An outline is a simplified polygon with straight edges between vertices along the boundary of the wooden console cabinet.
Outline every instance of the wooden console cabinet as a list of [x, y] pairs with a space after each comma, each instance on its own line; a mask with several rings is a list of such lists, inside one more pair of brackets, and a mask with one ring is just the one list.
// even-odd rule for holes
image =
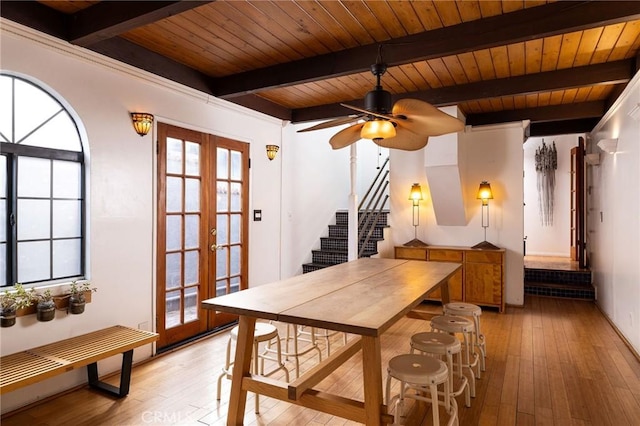
[[[395, 246], [395, 258], [404, 259], [453, 262], [462, 264], [462, 268], [451, 279], [449, 283], [451, 301], [463, 301], [487, 307], [497, 307], [500, 313], [504, 312], [505, 249], [493, 250], [480, 250], [467, 247], [439, 246], [413, 247]], [[439, 300], [439, 291], [434, 293], [430, 299]]]

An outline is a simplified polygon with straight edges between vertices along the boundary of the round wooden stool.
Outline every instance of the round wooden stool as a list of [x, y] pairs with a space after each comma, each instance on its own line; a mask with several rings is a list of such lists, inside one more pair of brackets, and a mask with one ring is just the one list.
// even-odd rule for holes
[[480, 353], [480, 371], [486, 371], [486, 340], [484, 335], [481, 331], [480, 324], [480, 317], [482, 314], [482, 309], [478, 305], [462, 302], [453, 302], [444, 305], [443, 310], [445, 315], [453, 315], [469, 317], [473, 319], [475, 327], [474, 338], [474, 344], [478, 349]]
[[[465, 397], [465, 406], [471, 407], [470, 393], [468, 379], [462, 372], [462, 346], [459, 340], [455, 337], [447, 333], [431, 332], [422, 332], [413, 335], [411, 338], [411, 353], [418, 351], [424, 354], [439, 357], [445, 357], [449, 372], [450, 389], [452, 398], [461, 395], [464, 391]], [[457, 359], [456, 368], [454, 371], [453, 360], [454, 354]]]
[[473, 321], [465, 317], [448, 315], [440, 315], [432, 318], [430, 323], [432, 330], [448, 333], [454, 335], [458, 334], [462, 335], [463, 355], [462, 369], [468, 371], [469, 377], [470, 395], [475, 398], [475, 375], [473, 368], [477, 366], [479, 356], [474, 350], [472, 333], [475, 331], [475, 326]]
[[[442, 405], [450, 416], [448, 425], [457, 424], [458, 420], [456, 402], [454, 398], [450, 398], [449, 373], [447, 366], [443, 361], [426, 355], [414, 354], [404, 354], [393, 357], [389, 362], [387, 370], [386, 391], [386, 398], [385, 402], [388, 409], [395, 402], [394, 424], [401, 424], [405, 397], [432, 403], [433, 425], [440, 425], [438, 405]], [[400, 390], [398, 395], [390, 396], [392, 378], [400, 381]], [[443, 402], [439, 400], [438, 385], [444, 385]], [[415, 390], [417, 394], [406, 394], [409, 389]], [[430, 396], [421, 395], [429, 390]]]
[[[254, 331], [253, 350], [253, 362], [251, 370], [252, 374], [258, 374], [267, 377], [280, 370], [284, 371], [286, 381], [289, 382], [289, 373], [282, 360], [281, 346], [277, 328], [273, 324], [262, 322], [256, 322]], [[237, 341], [239, 326], [236, 326], [231, 329], [226, 351], [226, 361], [221, 373], [217, 381], [217, 400], [220, 400], [221, 394], [221, 382], [223, 377], [231, 378], [233, 362], [231, 360], [231, 350], [232, 342]], [[274, 369], [266, 373], [264, 371], [264, 360], [276, 361], [277, 365]], [[259, 395], [255, 394], [255, 412], [259, 414]], [[267, 343], [267, 347], [263, 352], [259, 352], [259, 343]], [[276, 351], [270, 349], [271, 344], [276, 344]], [[275, 353], [275, 357], [269, 355], [269, 353]]]

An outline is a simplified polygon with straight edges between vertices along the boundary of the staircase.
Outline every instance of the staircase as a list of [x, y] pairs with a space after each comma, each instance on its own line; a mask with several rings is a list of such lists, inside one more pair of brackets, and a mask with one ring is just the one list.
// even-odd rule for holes
[[[335, 216], [336, 220], [334, 225], [329, 225], [328, 237], [320, 237], [320, 250], [312, 250], [312, 262], [303, 264], [303, 273], [307, 273], [330, 266], [346, 262], [348, 261], [348, 211], [342, 210], [336, 212]], [[375, 215], [375, 213], [360, 211], [359, 217], [364, 225], [359, 230], [360, 239], [359, 244], [360, 257], [368, 257], [377, 254], [377, 242], [384, 240], [383, 233], [384, 228], [388, 227], [387, 218], [389, 212], [384, 210], [379, 213], [375, 227], [372, 220], [367, 220], [366, 215]], [[366, 241], [366, 237], [371, 229], [372, 230], [371, 237]]]
[[525, 267], [524, 274], [524, 294], [546, 296], [560, 298], [565, 298], [594, 301], [596, 296], [595, 289], [591, 283], [592, 275], [590, 270], [572, 270], [554, 269], [552, 266], [548, 268], [544, 267], [539, 268]]

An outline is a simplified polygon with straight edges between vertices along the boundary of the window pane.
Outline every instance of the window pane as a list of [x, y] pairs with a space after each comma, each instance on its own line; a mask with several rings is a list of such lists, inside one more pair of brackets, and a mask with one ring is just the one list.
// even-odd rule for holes
[[190, 179], [186, 179], [185, 193], [185, 211], [190, 212], [200, 212], [200, 181], [197, 179]]
[[13, 78], [8, 76], [0, 76], [0, 141], [5, 142], [12, 142], [12, 124], [13, 119], [12, 102], [13, 96], [12, 94]]
[[231, 210], [229, 211], [233, 211], [236, 212], [241, 211], [241, 195], [242, 185], [239, 183], [232, 183], [231, 186]]
[[24, 283], [28, 282], [46, 280], [50, 279], [50, 241], [38, 242], [24, 242], [18, 243], [18, 282]]
[[168, 328], [174, 327], [180, 324], [181, 320], [180, 319], [181, 302], [180, 291], [167, 292], [165, 298], [165, 328], [170, 329]]
[[7, 198], [7, 157], [3, 155], [0, 155], [0, 198]]
[[15, 125], [16, 137], [13, 142], [18, 142], [28, 134], [61, 111], [62, 108], [60, 104], [45, 92], [35, 85], [16, 79], [15, 82]]
[[198, 319], [198, 296], [197, 287], [186, 288], [185, 290], [184, 319], [185, 323], [188, 322], [193, 321]]
[[59, 149], [80, 152], [82, 149], [77, 130], [73, 122], [66, 112], [61, 112], [50, 121], [30, 135], [21, 143], [27, 145]]
[[218, 279], [228, 277], [227, 270], [228, 250], [229, 249], [225, 247], [217, 251], [216, 258], [217, 256], [216, 269], [216, 278]]
[[228, 212], [228, 197], [229, 187], [228, 183], [224, 182], [217, 182], [217, 212]]
[[30, 197], [49, 198], [51, 194], [50, 190], [51, 182], [51, 161], [47, 159], [24, 157], [18, 157], [18, 197]]
[[231, 179], [236, 180], [241, 180], [242, 176], [242, 172], [241, 153], [237, 151], [231, 151]]
[[240, 290], [240, 286], [241, 280], [240, 282], [240, 277], [232, 277], [230, 281], [230, 293], [238, 292]]
[[166, 182], [166, 212], [182, 212], [182, 179], [175, 177], [167, 177]]
[[217, 233], [216, 240], [218, 245], [224, 245], [228, 244], [228, 230], [227, 215], [217, 215]]
[[0, 286], [5, 286], [7, 285], [6, 280], [6, 261], [5, 263], [6, 255], [6, 244], [4, 243], [0, 243]]
[[236, 245], [229, 248], [231, 249], [230, 268], [231, 270], [230, 275], [236, 275], [240, 274], [241, 252], [241, 247]]
[[199, 283], [198, 275], [199, 276], [199, 251], [186, 251], [185, 254], [185, 285], [191, 285]]
[[81, 201], [63, 200], [53, 200], [53, 238], [76, 237], [81, 237]]
[[231, 226], [231, 239], [230, 244], [237, 244], [241, 242], [240, 238], [241, 236], [241, 218], [242, 216], [238, 214], [235, 214], [230, 216]]
[[185, 215], [185, 249], [199, 248], [200, 217], [197, 215]]
[[182, 220], [181, 216], [175, 215], [171, 215], [166, 217], [166, 250], [171, 251], [180, 250], [182, 247], [182, 243], [181, 239], [182, 233]]
[[190, 142], [186, 142], [185, 146], [186, 156], [186, 169], [185, 174], [195, 176], [200, 176], [200, 145], [196, 143]]
[[81, 239], [72, 239], [70, 240], [63, 240], [53, 241], [53, 278], [77, 276], [81, 274], [80, 260], [81, 258]]
[[181, 274], [181, 253], [172, 253], [166, 255], [166, 288], [169, 289], [179, 287], [181, 286], [182, 279]]
[[228, 169], [229, 153], [228, 149], [221, 148], [217, 148], [217, 178], [222, 179], [228, 179], [229, 173]]
[[78, 199], [82, 198], [81, 191], [81, 163], [53, 160], [53, 196], [56, 198], [69, 198]]
[[49, 239], [51, 234], [50, 225], [50, 200], [38, 200], [22, 199], [18, 201], [17, 227], [18, 241], [34, 239]]
[[174, 174], [182, 174], [182, 141], [177, 139], [171, 138], [167, 138], [167, 157], [166, 172]]
[[226, 287], [227, 280], [225, 279], [217, 281], [216, 282], [216, 296], [219, 296], [227, 294]]

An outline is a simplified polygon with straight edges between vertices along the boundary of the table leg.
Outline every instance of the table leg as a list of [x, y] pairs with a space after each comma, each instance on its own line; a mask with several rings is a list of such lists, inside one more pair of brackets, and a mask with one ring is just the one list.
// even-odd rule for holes
[[448, 303], [450, 303], [449, 286], [449, 280], [448, 280], [443, 283], [442, 283], [440, 287], [441, 291], [441, 296], [442, 304], [444, 305]]
[[362, 336], [362, 343], [364, 394], [364, 398], [366, 425], [380, 425], [383, 408], [382, 374], [381, 371], [381, 349], [379, 337]]
[[256, 319], [252, 317], [239, 316], [239, 325], [238, 336], [236, 344], [236, 349], [232, 374], [232, 380], [227, 422], [227, 426], [236, 425], [242, 425], [244, 420], [244, 414], [246, 403], [247, 391], [242, 390], [242, 382], [243, 378], [249, 376], [252, 353]]

